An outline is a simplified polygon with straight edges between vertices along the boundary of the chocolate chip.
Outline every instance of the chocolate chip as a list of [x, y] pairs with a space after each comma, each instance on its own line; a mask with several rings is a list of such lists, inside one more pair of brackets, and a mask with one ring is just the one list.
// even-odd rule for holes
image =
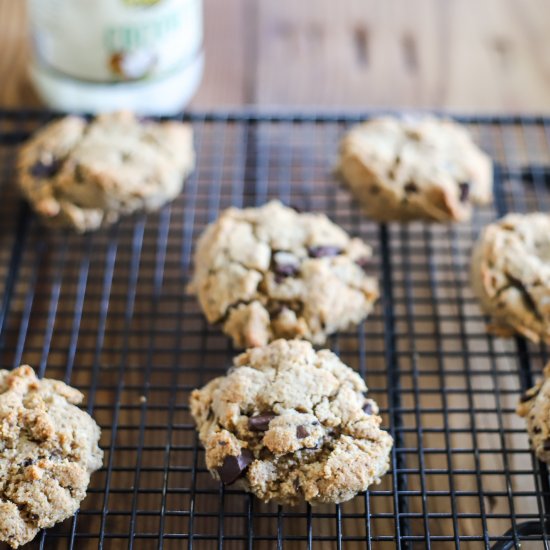
[[28, 467], [34, 464], [34, 460], [30, 458], [28, 458], [24, 460], [22, 464], [22, 467]]
[[247, 449], [242, 449], [241, 455], [237, 456], [230, 455], [225, 457], [223, 464], [217, 470], [223, 484], [231, 484], [235, 482], [254, 459], [253, 454]]
[[296, 436], [298, 439], [302, 439], [307, 437], [309, 436], [309, 432], [304, 425], [298, 425], [296, 429]]
[[541, 388], [536, 388], [535, 390], [532, 388], [528, 390], [523, 394], [522, 394], [520, 398], [520, 402], [523, 403], [528, 401], [535, 397], [539, 392]]
[[363, 269], [366, 269], [370, 262], [370, 258], [368, 257], [361, 257], [357, 259], [356, 258], [355, 262], [357, 265]]
[[405, 192], [410, 193], [417, 193], [418, 191], [418, 186], [413, 182], [409, 182], [405, 184], [404, 188]]
[[333, 257], [338, 255], [342, 253], [342, 249], [338, 246], [324, 245], [320, 245], [318, 246], [314, 246], [308, 247], [308, 253], [311, 258]]
[[469, 182], [460, 182], [459, 185], [460, 195], [459, 193], [459, 198], [461, 202], [466, 202], [469, 196], [470, 189], [470, 185]]
[[363, 406], [363, 411], [368, 415], [372, 415], [373, 413], [373, 408], [372, 403], [367, 401]]
[[533, 429], [534, 433], [537, 434], [541, 433], [542, 431], [542, 430], [539, 426], [535, 426]]
[[250, 430], [255, 431], [266, 431], [269, 427], [270, 422], [276, 415], [272, 413], [266, 413], [262, 414], [253, 416], [248, 419], [248, 426]]
[[300, 264], [299, 260], [291, 253], [283, 251], [280, 251], [273, 254], [273, 270], [277, 277], [276, 278], [278, 282], [287, 277], [293, 277], [299, 272]]
[[549, 451], [550, 449], [550, 439], [546, 439], [543, 443], [543, 448], [545, 451]]
[[80, 184], [85, 183], [86, 179], [86, 177], [83, 168], [80, 164], [77, 164], [75, 168], [74, 173], [75, 181]]
[[40, 160], [33, 165], [30, 170], [31, 175], [38, 178], [46, 178], [53, 177], [59, 170], [61, 166], [61, 162], [57, 159], [52, 159], [51, 163], [44, 162]]
[[274, 269], [275, 273], [282, 279], [295, 276], [298, 272], [298, 270], [296, 267], [289, 264], [283, 265], [285, 264], [281, 265], [276, 265]]

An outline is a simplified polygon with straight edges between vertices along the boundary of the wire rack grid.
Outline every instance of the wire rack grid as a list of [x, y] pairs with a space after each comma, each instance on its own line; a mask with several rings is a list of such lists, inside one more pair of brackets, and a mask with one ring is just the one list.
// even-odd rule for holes
[[[75, 517], [37, 536], [32, 548], [185, 548], [194, 549], [289, 548], [518, 548], [523, 540], [550, 547], [548, 471], [531, 455], [523, 422], [514, 413], [518, 396], [534, 382], [548, 357], [548, 349], [517, 339], [508, 341], [490, 337], [467, 280], [470, 249], [480, 227], [508, 211], [550, 210], [550, 119], [464, 117], [460, 118], [495, 161], [495, 205], [477, 210], [472, 223], [449, 226], [417, 223], [378, 225], [365, 219], [347, 191], [336, 184], [331, 173], [342, 132], [369, 114], [312, 116], [227, 113], [186, 115], [194, 126], [197, 166], [180, 198], [154, 215], [132, 217], [109, 229], [84, 236], [44, 231], [14, 191], [14, 160], [18, 144], [53, 115], [37, 111], [0, 111], [0, 362], [5, 369], [28, 362], [43, 376], [62, 379], [86, 393], [86, 407], [101, 426], [104, 467], [93, 476], [88, 496]], [[263, 504], [247, 494], [218, 484], [208, 474], [187, 405], [190, 391], [224, 372], [236, 352], [218, 328], [207, 325], [194, 299], [185, 290], [191, 272], [193, 246], [198, 233], [227, 206], [260, 205], [273, 196], [306, 210], [323, 211], [348, 231], [374, 245], [374, 260], [370, 269], [381, 281], [383, 295], [371, 317], [355, 330], [332, 337], [328, 345], [367, 380], [371, 396], [380, 404], [385, 426], [395, 439], [390, 471], [379, 485], [343, 505], [293, 508]]]

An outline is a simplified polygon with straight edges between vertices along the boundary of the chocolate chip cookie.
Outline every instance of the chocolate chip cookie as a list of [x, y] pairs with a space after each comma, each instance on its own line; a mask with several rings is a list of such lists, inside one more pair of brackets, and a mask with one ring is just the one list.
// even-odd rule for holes
[[492, 317], [491, 332], [501, 336], [509, 336], [518, 333], [537, 343], [543, 341], [550, 344], [550, 215], [541, 213], [530, 214], [510, 214], [486, 227], [475, 246], [471, 262], [471, 277], [472, 285], [484, 311]]
[[368, 216], [380, 221], [407, 221], [417, 219], [440, 222], [469, 220], [473, 204], [488, 204], [492, 199], [492, 164], [490, 158], [476, 146], [465, 129], [454, 121], [426, 116], [399, 118], [386, 117], [370, 120], [355, 127], [342, 140], [337, 171], [353, 193]]
[[311, 504], [344, 502], [378, 481], [388, 471], [392, 437], [380, 428], [381, 421], [376, 403], [366, 397], [367, 388], [360, 376], [344, 364], [329, 350], [315, 351], [309, 342], [294, 340], [278, 340], [264, 347], [253, 348], [237, 357], [227, 376], [217, 378], [191, 394], [191, 412], [197, 424], [200, 439], [206, 450], [206, 464], [213, 476], [226, 484], [234, 484], [264, 500], [293, 505], [305, 500]]
[[237, 347], [261, 346], [279, 337], [306, 339], [321, 345], [328, 335], [358, 323], [367, 316], [378, 296], [377, 281], [364, 273], [371, 256], [371, 248], [358, 238], [350, 238], [348, 234], [322, 214], [299, 213], [275, 200], [261, 207], [241, 209], [231, 208], [224, 211], [216, 222], [208, 226], [198, 241], [195, 256], [195, 271], [190, 290], [196, 293], [207, 319], [212, 323], [222, 323], [224, 332], [231, 336]]
[[38, 131], [20, 151], [18, 166], [20, 189], [35, 211], [47, 224], [74, 228], [80, 233], [115, 223], [121, 216], [143, 210], [152, 212], [177, 196], [183, 187], [184, 179], [194, 167], [194, 156], [191, 127], [177, 121], [159, 122], [138, 119], [128, 111], [102, 115], [91, 121], [75, 116], [69, 116], [53, 122]]
[[543, 379], [525, 393], [520, 399], [517, 409], [517, 413], [526, 419], [527, 427], [531, 446], [538, 459], [545, 462], [550, 463], [550, 363], [548, 363], [544, 370], [544, 375]]
[[74, 514], [85, 497], [91, 474], [101, 467], [103, 454], [98, 445], [100, 429], [90, 416], [76, 406], [84, 399], [80, 392], [57, 380], [45, 379], [39, 380], [30, 366], [23, 366], [12, 371], [0, 370], [0, 540], [15, 548], [32, 540], [40, 529], [50, 527]]

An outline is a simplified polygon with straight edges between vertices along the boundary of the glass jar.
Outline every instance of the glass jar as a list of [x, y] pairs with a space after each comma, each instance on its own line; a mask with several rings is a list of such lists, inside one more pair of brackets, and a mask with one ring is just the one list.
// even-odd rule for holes
[[201, 79], [203, 67], [203, 42], [202, 0], [27, 0], [33, 46], [31, 76], [40, 95], [50, 107], [61, 110], [93, 113], [124, 108], [143, 114], [172, 114], [182, 109], [196, 91]]

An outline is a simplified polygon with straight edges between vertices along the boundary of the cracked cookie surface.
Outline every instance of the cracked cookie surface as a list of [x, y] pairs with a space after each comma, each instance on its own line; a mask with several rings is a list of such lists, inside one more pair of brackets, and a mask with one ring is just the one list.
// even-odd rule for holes
[[266, 346], [251, 349], [235, 358], [233, 367], [226, 376], [217, 378], [191, 394], [191, 412], [197, 424], [200, 439], [206, 450], [206, 465], [214, 477], [228, 484], [233, 483], [263, 500], [295, 505], [304, 500], [312, 504], [344, 502], [374, 483], [378, 483], [389, 467], [389, 456], [393, 441], [388, 433], [380, 429], [381, 420], [376, 403], [366, 397], [367, 387], [359, 375], [341, 362], [337, 356], [328, 350], [315, 351], [309, 342], [294, 340], [278, 340]]
[[208, 321], [212, 323], [223, 322], [223, 330], [232, 337], [235, 345], [242, 348], [264, 345], [277, 338], [303, 338], [322, 345], [328, 335], [358, 323], [370, 313], [378, 296], [378, 286], [375, 279], [366, 275], [364, 269], [372, 254], [371, 248], [358, 238], [350, 238], [348, 234], [322, 214], [299, 213], [277, 201], [273, 201], [261, 207], [241, 209], [231, 208], [225, 210], [215, 222], [208, 226], [198, 241], [195, 256], [195, 271], [190, 290], [196, 293]]
[[337, 171], [356, 197], [367, 215], [379, 221], [407, 221], [417, 219], [442, 222], [468, 220], [471, 216], [472, 204], [486, 204], [492, 200], [492, 164], [490, 158], [477, 147], [463, 127], [453, 121], [431, 117], [406, 117], [402, 118], [382, 117], [357, 125], [342, 139]]
[[472, 285], [484, 311], [491, 316], [492, 320], [489, 331], [501, 336], [511, 336], [517, 332], [533, 341], [550, 343], [550, 215], [541, 213], [510, 214], [486, 227], [474, 248], [471, 263], [471, 277]]
[[158, 122], [139, 119], [128, 111], [101, 115], [89, 122], [80, 117], [69, 116], [50, 123], [36, 133], [21, 149], [18, 162], [19, 186], [23, 194], [40, 217], [49, 225], [72, 227], [81, 233], [115, 223], [121, 216], [144, 210], [152, 212], [177, 196], [183, 187], [184, 179], [194, 167], [194, 154], [191, 126], [176, 121]]
[[102, 466], [103, 453], [98, 446], [100, 429], [91, 417], [76, 406], [84, 399], [81, 393], [60, 381], [48, 379], [39, 380], [30, 366], [22, 366], [12, 371], [0, 370], [0, 539], [15, 548], [32, 540], [40, 529], [50, 527], [74, 514], [85, 497], [91, 474]]
[[534, 386], [525, 392], [521, 397], [517, 407], [517, 413], [526, 419], [528, 433], [531, 447], [539, 460], [550, 463], [550, 362], [545, 366], [543, 378]]

